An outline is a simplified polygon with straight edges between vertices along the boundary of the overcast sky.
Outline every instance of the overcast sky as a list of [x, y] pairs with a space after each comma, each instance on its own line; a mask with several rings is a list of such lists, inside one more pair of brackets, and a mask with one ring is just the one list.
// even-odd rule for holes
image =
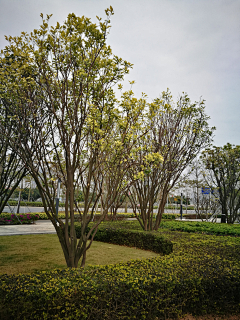
[[229, 142], [233, 144], [240, 144], [240, 6], [240, 0], [82, 0], [0, 0], [0, 50], [7, 44], [3, 35], [17, 36], [23, 31], [29, 32], [38, 27], [41, 23], [40, 13], [47, 14], [53, 14], [49, 24], [61, 23], [65, 20], [68, 14], [72, 12], [80, 16], [84, 15], [96, 22], [96, 15], [105, 18], [105, 9], [111, 5], [115, 13], [112, 19], [112, 28], [107, 42], [113, 48], [113, 53], [134, 64], [133, 68], [126, 78], [125, 89], [129, 89], [128, 80], [136, 80], [133, 90], [138, 98], [142, 92], [147, 94], [150, 102], [168, 87], [171, 91], [175, 101], [182, 91], [187, 92], [192, 101], [198, 100], [202, 96], [206, 101], [206, 113], [211, 117], [210, 124], [217, 127], [215, 134], [214, 142], [217, 146], [221, 146]]

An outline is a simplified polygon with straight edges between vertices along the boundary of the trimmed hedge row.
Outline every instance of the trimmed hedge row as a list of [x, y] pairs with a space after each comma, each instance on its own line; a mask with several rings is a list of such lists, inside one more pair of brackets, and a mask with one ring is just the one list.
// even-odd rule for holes
[[8, 225], [8, 224], [12, 225], [27, 224], [31, 224], [38, 220], [39, 219], [39, 215], [35, 213], [28, 213], [24, 214], [24, 213], [13, 215], [15, 214], [7, 213], [2, 213], [0, 216], [0, 225]]
[[[117, 216], [117, 220], [125, 219], [130, 218], [134, 218], [134, 215], [131, 213], [118, 213]], [[174, 220], [181, 215], [171, 214], [163, 214], [162, 219], [173, 220]], [[48, 220], [47, 214], [44, 212], [38, 212], [39, 218], [41, 220]], [[65, 217], [65, 213], [60, 211], [59, 211], [58, 215], [60, 219], [64, 219]], [[106, 218], [105, 220], [110, 221], [111, 219], [111, 214], [109, 213]], [[97, 220], [100, 215], [100, 214], [98, 211], [95, 216], [95, 220]], [[75, 213], [75, 218], [78, 219], [79, 215], [78, 213]], [[5, 213], [3, 214], [7, 215], [9, 214]]]
[[[187, 213], [189, 214], [184, 214], [183, 217], [187, 219], [205, 219], [209, 218], [208, 219], [210, 218], [210, 213], [209, 215], [203, 214], [191, 213], [192, 214]], [[216, 218], [220, 218], [223, 216], [220, 214], [218, 214], [214, 217]]]
[[[117, 220], [122, 220], [127, 218], [131, 218], [132, 216], [132, 214], [124, 213], [120, 213], [118, 214], [117, 215]], [[47, 214], [44, 212], [40, 212], [42, 213], [38, 213], [40, 221], [41, 220], [48, 220]], [[65, 219], [65, 212], [61, 212], [61, 210], [58, 214], [58, 217], [61, 219]], [[96, 215], [94, 217], [94, 221], [98, 220], [100, 216], [100, 213], [96, 213]], [[110, 221], [111, 219], [111, 214], [108, 214], [105, 218], [106, 221]], [[76, 221], [77, 220], [79, 219], [79, 215], [76, 211], [74, 215]], [[90, 214], [89, 217], [90, 219]]]
[[225, 235], [240, 236], [240, 224], [228, 225], [230, 224], [219, 224], [208, 222], [200, 222], [174, 221], [162, 221], [160, 228], [164, 228], [169, 229], [175, 231], [194, 232], [210, 234], [221, 235]]
[[166, 220], [164, 219], [170, 220], [174, 220], [179, 217], [180, 217], [180, 214], [164, 214], [163, 212], [162, 219]]
[[85, 270], [75, 269], [54, 270], [49, 272], [41, 272], [25, 275], [0, 275], [0, 317], [5, 320], [16, 319], [90, 319], [99, 320], [106, 319], [110, 320], [137, 319], [164, 319], [168, 317], [181, 316], [186, 313], [200, 314], [213, 313], [229, 313], [240, 312], [240, 266], [216, 257], [209, 256], [199, 257], [191, 257], [187, 255], [175, 256], [170, 255], [162, 257], [100, 267], [90, 267]]
[[[24, 206], [39, 207], [43, 207], [43, 203], [41, 202], [32, 202], [24, 201], [20, 201], [20, 206]], [[8, 204], [11, 206], [17, 206], [18, 202], [18, 201], [11, 200], [7, 202], [9, 203]], [[66, 205], [63, 203], [59, 203], [60, 208], [61, 207], [63, 207]]]
[[[160, 235], [156, 233], [148, 233], [143, 231], [137, 230], [128, 230], [117, 228], [120, 224], [115, 222], [104, 224], [99, 227], [94, 237], [94, 240], [104, 242], [127, 246], [130, 247], [134, 247], [145, 250], [149, 250], [157, 253], [168, 254], [173, 251], [173, 245], [170, 241], [165, 239]], [[81, 223], [75, 223], [75, 229], [78, 238], [81, 234]]]

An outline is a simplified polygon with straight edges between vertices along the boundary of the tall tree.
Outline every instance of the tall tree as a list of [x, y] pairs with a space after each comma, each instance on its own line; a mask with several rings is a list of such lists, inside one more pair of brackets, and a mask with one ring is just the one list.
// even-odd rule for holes
[[11, 147], [9, 138], [13, 136], [15, 121], [10, 120], [11, 115], [7, 111], [6, 107], [4, 104], [4, 100], [0, 99], [0, 122], [2, 126], [2, 130], [0, 132], [0, 214], [1, 214], [9, 199], [18, 186], [23, 177], [27, 174], [27, 169], [15, 149]]
[[222, 221], [224, 223], [226, 219], [228, 224], [234, 223], [239, 216], [240, 202], [240, 146], [234, 146], [229, 143], [222, 147], [217, 147], [215, 146], [211, 149], [206, 150], [203, 154], [203, 160], [211, 180], [211, 185], [214, 185], [218, 192], [217, 191], [216, 195], [219, 199], [221, 207], [222, 213]]
[[192, 194], [195, 207], [196, 216], [202, 220], [210, 218], [215, 214], [219, 212], [220, 207], [217, 195], [218, 194], [216, 188], [212, 185], [210, 177], [206, 170], [205, 166], [200, 156], [200, 158], [194, 160], [190, 165], [190, 171], [188, 175], [188, 178], [184, 180], [184, 184], [192, 190]]
[[[6, 88], [4, 97], [11, 102], [14, 98], [17, 106], [14, 111], [19, 123], [16, 127], [17, 151], [29, 169], [36, 183], [42, 198], [44, 207], [55, 228], [62, 247], [66, 262], [68, 267], [77, 267], [80, 258], [82, 257], [81, 267], [85, 265], [86, 251], [89, 247], [88, 240], [91, 242], [99, 224], [104, 217], [94, 224], [90, 231], [87, 231], [89, 220], [87, 216], [95, 194], [96, 198], [90, 212], [92, 216], [102, 192], [101, 186], [104, 180], [102, 167], [108, 164], [103, 163], [108, 147], [103, 141], [108, 141], [119, 115], [115, 107], [115, 98], [111, 87], [123, 78], [130, 68], [131, 64], [112, 54], [111, 48], [106, 43], [110, 25], [110, 17], [114, 12], [111, 7], [106, 10], [107, 17], [104, 22], [98, 17], [99, 25], [94, 24], [87, 18], [69, 14], [63, 25], [49, 26], [49, 15], [40, 27], [29, 34], [24, 33], [19, 37], [13, 38], [8, 36], [9, 45], [3, 53], [2, 64], [11, 55], [24, 58], [26, 62], [21, 66], [16, 58], [10, 66], [1, 69], [1, 80]], [[84, 207], [81, 213], [82, 219], [81, 238], [77, 240], [74, 224], [74, 195], [80, 183], [82, 184], [84, 195]], [[57, 181], [60, 178], [66, 190], [65, 213], [65, 223], [58, 218], [54, 201], [56, 195]], [[19, 76], [19, 68], [31, 70], [25, 78]], [[11, 74], [11, 81], [5, 82], [7, 74]]]
[[135, 98], [133, 93], [131, 90], [122, 94], [119, 104], [120, 115], [108, 142], [109, 149], [106, 154], [108, 166], [105, 170], [105, 178], [103, 187], [104, 189], [104, 195], [102, 195], [102, 203], [105, 208], [109, 210], [109, 205], [106, 201], [107, 197], [111, 194], [113, 214], [113, 220], [116, 216], [117, 209], [121, 203], [121, 199], [126, 199], [126, 196], [135, 180], [131, 181], [128, 177], [128, 173], [137, 169], [138, 160], [134, 159], [133, 155], [138, 147], [141, 141], [147, 133], [149, 129], [148, 127], [144, 127], [144, 116], [147, 103], [144, 93], [140, 99]]
[[[173, 102], [171, 94], [168, 90], [163, 92], [161, 98], [156, 99], [149, 105], [149, 109], [146, 118], [146, 124], [150, 129], [148, 136], [142, 140], [142, 144], [137, 151], [135, 156], [139, 159], [138, 173], [137, 174], [141, 176], [133, 186], [132, 196], [130, 198], [135, 214], [144, 230], [156, 230], [159, 228], [167, 199], [168, 194], [177, 182], [183, 172], [189, 164], [199, 153], [204, 148], [210, 145], [212, 133], [214, 128], [210, 128], [208, 124], [209, 117], [206, 115], [204, 101], [192, 103], [186, 93], [180, 96], [176, 104]], [[154, 220], [153, 205], [158, 202], [158, 211]], [[133, 172], [130, 175], [133, 180], [137, 172]]]

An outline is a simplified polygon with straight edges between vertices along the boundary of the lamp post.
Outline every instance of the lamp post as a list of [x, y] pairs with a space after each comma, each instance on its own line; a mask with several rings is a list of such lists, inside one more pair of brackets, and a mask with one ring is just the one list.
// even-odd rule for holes
[[182, 219], [182, 212], [183, 214], [182, 207], [182, 192], [181, 194], [181, 198], [180, 211], [181, 221]]

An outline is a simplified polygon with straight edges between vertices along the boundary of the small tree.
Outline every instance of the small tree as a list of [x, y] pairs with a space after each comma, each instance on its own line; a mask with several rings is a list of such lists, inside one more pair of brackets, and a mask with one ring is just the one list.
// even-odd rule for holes
[[228, 224], [234, 223], [239, 216], [240, 202], [240, 146], [234, 146], [229, 143], [222, 147], [216, 147], [216, 146], [211, 149], [206, 150], [203, 154], [203, 160], [206, 166], [209, 176], [211, 180], [211, 184], [214, 185], [217, 190], [216, 195], [219, 199], [222, 211], [222, 223], [226, 219]]
[[[167, 199], [169, 193], [179, 179], [182, 173], [193, 159], [198, 155], [201, 150], [210, 145], [213, 128], [209, 128], [208, 121], [209, 117], [205, 113], [204, 100], [192, 104], [187, 94], [183, 94], [178, 100], [176, 104], [173, 103], [171, 93], [168, 91], [162, 93], [162, 97], [153, 101], [149, 106], [148, 112], [146, 116], [146, 124], [150, 129], [148, 137], [143, 142], [136, 153], [136, 156], [139, 160], [138, 173], [136, 174], [141, 176], [133, 186], [133, 194], [130, 198], [135, 214], [144, 230], [156, 230], [159, 228]], [[158, 202], [158, 212], [154, 221], [153, 205]], [[129, 178], [134, 179], [136, 176], [133, 171]], [[139, 203], [139, 211], [137, 206]]]
[[[145, 137], [148, 131], [148, 127], [144, 128], [144, 114], [147, 103], [144, 95], [139, 99], [135, 98], [132, 91], [130, 91], [123, 93], [119, 106], [119, 110], [121, 110], [121, 114], [118, 121], [115, 126], [108, 144], [110, 150], [106, 154], [111, 160], [107, 168], [106, 169], [106, 177], [104, 183], [104, 193], [107, 195], [112, 197], [112, 203], [111, 208], [113, 212], [112, 219], [115, 219], [117, 210], [122, 202], [127, 199], [127, 195], [132, 185], [136, 180], [129, 180], [129, 172], [137, 170], [137, 165], [139, 160], [134, 158], [134, 154], [140, 143]], [[109, 207], [105, 200], [105, 207]]]
[[15, 149], [11, 148], [10, 139], [13, 135], [15, 121], [9, 121], [9, 117], [12, 115], [8, 113], [5, 105], [4, 104], [4, 100], [0, 98], [0, 121], [1, 125], [0, 138], [0, 212], [1, 214], [8, 201], [18, 186], [20, 182], [27, 173], [27, 169], [22, 160]]
[[192, 189], [193, 199], [195, 207], [195, 210], [197, 217], [203, 220], [209, 218], [218, 212], [219, 212], [219, 202], [217, 196], [217, 190], [212, 186], [210, 178], [206, 171], [206, 169], [201, 159], [198, 159], [194, 160], [190, 167], [191, 172], [187, 180], [186, 179], [186, 184]]
[[[106, 45], [106, 39], [109, 32], [110, 17], [113, 12], [111, 7], [106, 10], [107, 18], [103, 23], [99, 17], [99, 25], [92, 24], [90, 19], [70, 14], [63, 25], [58, 24], [54, 27], [49, 27], [49, 15], [38, 30], [34, 30], [31, 34], [22, 33], [21, 37], [13, 38], [7, 38], [10, 44], [6, 47], [1, 61], [4, 66], [1, 70], [1, 80], [5, 87], [4, 97], [9, 103], [9, 109], [13, 108], [13, 99], [15, 100], [14, 109], [18, 121], [15, 132], [15, 138], [18, 144], [16, 150], [25, 163], [36, 183], [42, 198], [45, 211], [55, 227], [65, 258], [68, 267], [77, 267], [79, 259], [82, 257], [81, 267], [85, 265], [86, 251], [90, 246], [99, 224], [103, 219], [105, 215], [88, 230], [88, 226], [102, 192], [105, 170], [108, 164], [106, 160], [109, 148], [105, 141], [111, 141], [110, 137], [115, 124], [119, 117], [118, 110], [114, 107], [116, 101], [111, 87], [123, 78], [132, 65], [112, 54], [110, 47]], [[78, 241], [74, 225], [74, 209], [76, 204], [74, 196], [81, 183], [84, 196], [84, 207], [81, 211], [81, 236]], [[65, 223], [58, 218], [55, 206], [55, 199], [58, 177], [66, 189], [65, 214]], [[15, 58], [10, 65], [6, 65], [5, 60], [14, 54]], [[26, 77], [19, 77], [19, 70], [28, 70]], [[8, 74], [11, 74], [11, 80], [3, 82]], [[90, 219], [87, 217], [91, 205]], [[110, 199], [108, 205], [112, 204]]]

